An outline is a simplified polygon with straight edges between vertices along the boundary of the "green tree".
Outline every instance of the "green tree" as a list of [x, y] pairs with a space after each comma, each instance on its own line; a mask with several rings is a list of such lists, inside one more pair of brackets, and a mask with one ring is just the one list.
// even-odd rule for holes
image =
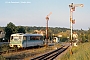
[[26, 33], [25, 30], [26, 29], [22, 26], [18, 26], [17, 29], [17, 33]]
[[85, 42], [87, 38], [85, 33], [84, 30], [81, 30], [80, 36], [79, 36], [82, 43], [84, 43]]
[[7, 23], [7, 26], [5, 28], [5, 33], [6, 31], [5, 37], [8, 39], [10, 39], [11, 34], [13, 34], [17, 32], [16, 27], [11, 21], [8, 25]]

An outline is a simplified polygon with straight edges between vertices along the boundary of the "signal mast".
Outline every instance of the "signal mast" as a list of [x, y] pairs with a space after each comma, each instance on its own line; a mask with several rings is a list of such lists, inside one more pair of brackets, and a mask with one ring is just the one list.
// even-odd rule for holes
[[46, 46], [48, 46], [48, 25], [49, 17], [52, 13], [51, 11], [46, 17]]

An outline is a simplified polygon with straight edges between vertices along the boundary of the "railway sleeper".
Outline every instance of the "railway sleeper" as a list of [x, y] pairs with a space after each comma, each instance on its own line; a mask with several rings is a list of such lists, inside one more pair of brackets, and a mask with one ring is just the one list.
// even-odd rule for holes
[[43, 58], [48, 56], [53, 53], [63, 48], [63, 46], [61, 46], [61, 47], [55, 50], [42, 55], [31, 59], [32, 60], [39, 59], [37, 58], [42, 59], [43, 59]]
[[[47, 60], [47, 59], [50, 59], [51, 60], [55, 59], [57, 56], [63, 52], [69, 47], [68, 45], [67, 47], [63, 46], [61, 48], [59, 48], [58, 49], [51, 52], [42, 55], [37, 57], [30, 60], [37, 60], [38, 59], [40, 60], [40, 59]], [[52, 56], [51, 54], [53, 54]], [[64, 48], [63, 48], [64, 47]], [[50, 55], [51, 55], [51, 56]]]

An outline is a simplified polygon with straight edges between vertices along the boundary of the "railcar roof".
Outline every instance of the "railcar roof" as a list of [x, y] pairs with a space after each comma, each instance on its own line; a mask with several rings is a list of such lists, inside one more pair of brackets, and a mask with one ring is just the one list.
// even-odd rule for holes
[[21, 33], [17, 33], [15, 34], [10, 35], [13, 36], [43, 36], [40, 34], [25, 34]]
[[40, 34], [24, 34], [24, 36], [43, 36]]

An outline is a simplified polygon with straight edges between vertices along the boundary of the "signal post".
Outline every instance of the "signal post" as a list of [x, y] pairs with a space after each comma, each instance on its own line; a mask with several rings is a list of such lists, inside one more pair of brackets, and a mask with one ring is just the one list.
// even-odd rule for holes
[[45, 41], [46, 45], [47, 47], [48, 45], [48, 25], [49, 17], [52, 13], [51, 11], [46, 17], [46, 43]]
[[70, 10], [70, 23], [71, 35], [70, 39], [71, 41], [71, 45], [70, 54], [73, 54], [72, 49], [72, 39], [73, 41], [72, 37], [73, 25], [75, 22], [75, 20], [73, 20], [73, 11], [75, 11], [75, 8], [78, 7], [83, 7], [83, 4], [75, 4], [71, 3], [69, 6]]

